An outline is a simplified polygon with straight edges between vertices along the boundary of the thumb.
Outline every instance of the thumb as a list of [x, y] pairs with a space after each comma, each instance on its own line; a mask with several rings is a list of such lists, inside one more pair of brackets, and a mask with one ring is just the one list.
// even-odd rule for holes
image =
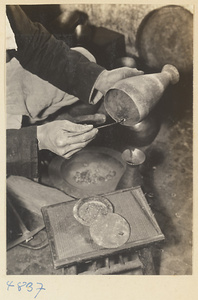
[[122, 67], [124, 68], [119, 68], [119, 71], [120, 79], [123, 79], [134, 76], [143, 75], [144, 73], [143, 71], [139, 70], [136, 69], [136, 68]]

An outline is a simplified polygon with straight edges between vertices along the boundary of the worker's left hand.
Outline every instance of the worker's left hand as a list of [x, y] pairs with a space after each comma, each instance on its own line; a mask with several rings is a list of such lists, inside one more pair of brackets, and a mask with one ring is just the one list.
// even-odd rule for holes
[[91, 125], [86, 125], [76, 124], [66, 120], [59, 120], [51, 122], [38, 126], [37, 127], [37, 138], [39, 142], [38, 147], [39, 145], [39, 150], [46, 149], [58, 155], [62, 156], [67, 159], [71, 157], [75, 153], [79, 151], [83, 148], [90, 142], [94, 139], [97, 134], [98, 130]]
[[98, 78], [95, 84], [95, 88], [99, 91], [104, 95], [105, 95], [108, 90], [117, 82], [123, 79], [130, 77], [142, 75], [144, 74], [144, 72], [136, 69], [136, 68], [123, 67], [108, 71], [106, 70], [101, 73]]

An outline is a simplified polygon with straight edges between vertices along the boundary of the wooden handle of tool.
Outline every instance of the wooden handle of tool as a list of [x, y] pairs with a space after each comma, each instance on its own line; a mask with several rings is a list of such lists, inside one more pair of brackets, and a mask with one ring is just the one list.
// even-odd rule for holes
[[74, 117], [74, 121], [77, 123], [92, 123], [90, 124], [94, 123], [95, 125], [99, 125], [105, 123], [106, 119], [106, 116], [104, 114], [96, 113], [97, 114], [87, 115], [83, 115]]
[[11, 176], [6, 179], [7, 187], [7, 193], [11, 196], [13, 201], [17, 204], [38, 215], [42, 217], [41, 209], [42, 207], [54, 204], [73, 200], [73, 198], [58, 190], [54, 188], [48, 187], [40, 184], [24, 177], [18, 176]]

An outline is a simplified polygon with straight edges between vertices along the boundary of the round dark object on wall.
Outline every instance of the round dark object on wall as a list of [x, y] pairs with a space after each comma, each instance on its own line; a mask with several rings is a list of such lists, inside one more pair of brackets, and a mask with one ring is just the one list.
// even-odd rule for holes
[[182, 6], [168, 5], [152, 11], [144, 18], [138, 29], [136, 40], [136, 45], [140, 58], [146, 66], [154, 70], [161, 70], [162, 66], [166, 64], [172, 64], [181, 72], [188, 72], [192, 70], [193, 62], [193, 14]]

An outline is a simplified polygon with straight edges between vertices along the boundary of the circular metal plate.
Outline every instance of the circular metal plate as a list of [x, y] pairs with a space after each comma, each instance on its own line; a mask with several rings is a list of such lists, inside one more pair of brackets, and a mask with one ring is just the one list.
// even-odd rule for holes
[[99, 215], [95, 221], [91, 224], [90, 229], [90, 234], [94, 242], [100, 246], [104, 247], [105, 248], [117, 248], [121, 246], [126, 243], [129, 238], [130, 234], [130, 226], [126, 220], [121, 216], [117, 214], [113, 213], [110, 213], [106, 215]]
[[93, 223], [98, 216], [99, 215], [105, 215], [110, 212], [113, 212], [113, 207], [110, 201], [104, 197], [100, 196], [100, 197], [93, 196], [95, 197], [80, 199], [75, 205], [73, 209], [73, 214], [77, 221], [84, 225], [89, 226]]
[[94, 195], [101, 194], [109, 192], [114, 191], [119, 181], [125, 170], [126, 166], [125, 162], [121, 159], [121, 153], [108, 148], [90, 147], [79, 152], [69, 160], [63, 158], [58, 156], [53, 159], [49, 165], [49, 174], [50, 180], [53, 186], [76, 198], [88, 197]]

